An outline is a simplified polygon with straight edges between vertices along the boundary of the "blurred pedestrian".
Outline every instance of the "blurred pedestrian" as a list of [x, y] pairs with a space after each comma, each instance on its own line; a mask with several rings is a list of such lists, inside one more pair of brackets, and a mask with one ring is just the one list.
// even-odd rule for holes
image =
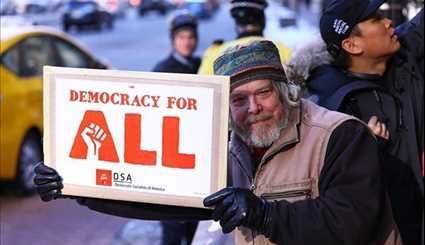
[[[378, 8], [383, 4], [383, 0], [368, 1], [358, 0], [333, 0], [325, 11], [321, 19], [320, 26], [322, 37], [326, 44], [306, 48], [302, 53], [296, 52], [288, 67], [292, 69], [293, 77], [308, 77], [306, 83], [311, 98], [320, 105], [352, 115], [359, 118], [370, 125], [372, 130], [377, 134], [382, 155], [383, 167], [395, 218], [400, 230], [405, 245], [413, 245], [420, 244], [422, 228], [423, 206], [423, 101], [424, 70], [423, 10], [411, 21], [395, 29], [390, 20], [380, 15]], [[322, 61], [331, 61], [332, 64], [327, 63]], [[327, 53], [326, 48], [332, 56]]]
[[[235, 27], [237, 34], [237, 39], [225, 42], [221, 41], [214, 42], [205, 52], [203, 56], [201, 66], [198, 73], [206, 75], [213, 75], [213, 63], [224, 51], [231, 47], [238, 45], [249, 43], [255, 40], [267, 40], [263, 37], [263, 33], [266, 26], [266, 21], [265, 10], [268, 5], [265, 0], [230, 0], [230, 13], [235, 23]], [[282, 62], [286, 62], [289, 58], [291, 53], [290, 49], [282, 43], [275, 42], [275, 44], [279, 50]]]
[[197, 21], [196, 17], [187, 12], [179, 12], [174, 15], [170, 21], [169, 31], [172, 47], [170, 55], [165, 59], [161, 61], [154, 67], [153, 71], [156, 72], [184, 73], [191, 74], [196, 74], [199, 68], [201, 61], [199, 57], [194, 56], [197, 47], [198, 41]]
[[[319, 244], [333, 245], [352, 244], [401, 245], [381, 176], [377, 146], [373, 137], [366, 126], [357, 119], [344, 114], [333, 112], [298, 97], [298, 89], [288, 82], [276, 47], [271, 41], [253, 41], [248, 46], [239, 46], [227, 51], [214, 62], [214, 74], [230, 76], [231, 89], [230, 96], [230, 122], [232, 129], [228, 167], [228, 187], [213, 194], [204, 199], [204, 205], [214, 207], [213, 211], [188, 208], [88, 198], [80, 198], [80, 203], [98, 211], [128, 217], [164, 219], [172, 217], [212, 218], [220, 221], [224, 233], [233, 231], [236, 244], [298, 244], [302, 245]], [[40, 163], [36, 168], [35, 182], [42, 200], [47, 201], [61, 197], [62, 182], [58, 172]]]
[[[183, 73], [190, 74], [196, 74], [200, 65], [201, 61], [199, 57], [194, 57], [193, 55], [196, 49], [198, 41], [197, 22], [196, 18], [187, 12], [179, 12], [172, 17], [169, 28], [172, 46], [171, 54], [165, 59], [158, 63], [153, 70], [155, 72]], [[162, 229], [162, 245], [172, 245], [191, 244], [198, 225], [198, 221], [174, 221], [161, 221]]]

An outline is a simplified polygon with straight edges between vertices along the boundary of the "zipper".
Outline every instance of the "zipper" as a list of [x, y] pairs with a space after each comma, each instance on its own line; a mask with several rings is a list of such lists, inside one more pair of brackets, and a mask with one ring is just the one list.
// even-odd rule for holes
[[251, 186], [250, 188], [253, 193], [255, 189], [256, 189], [256, 187], [255, 183], [257, 182], [257, 178], [259, 174], [263, 171], [264, 165], [267, 161], [268, 161], [276, 154], [294, 143], [298, 142], [298, 139], [297, 139], [295, 140], [294, 140], [287, 142], [278, 148], [271, 152], [263, 156], [259, 165], [256, 171], [254, 176], [251, 180]]
[[281, 192], [275, 193], [266, 193], [261, 195], [262, 198], [267, 199], [276, 199], [289, 198], [296, 197], [305, 196], [309, 198], [311, 197], [311, 190], [307, 189], [303, 190], [294, 190]]
[[380, 110], [380, 114], [381, 114], [379, 119], [386, 125], [388, 129], [390, 125], [388, 124], [389, 120], [389, 118], [386, 114], [384, 110], [383, 100], [381, 95], [379, 94], [377, 90], [373, 90], [373, 93], [378, 104]]
[[256, 186], [254, 182], [254, 181], [253, 177], [251, 180], [251, 184], [250, 189], [253, 193], [254, 192], [256, 188]]

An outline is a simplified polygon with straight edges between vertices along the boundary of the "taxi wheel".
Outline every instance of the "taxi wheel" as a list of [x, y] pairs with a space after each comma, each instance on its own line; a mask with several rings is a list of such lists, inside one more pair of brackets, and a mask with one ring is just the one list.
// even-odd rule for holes
[[35, 185], [33, 181], [35, 175], [34, 170], [35, 165], [39, 162], [43, 160], [43, 153], [42, 149], [41, 136], [38, 135], [38, 133], [30, 132], [24, 139], [22, 143], [19, 155], [18, 184], [20, 189], [23, 194], [28, 194], [34, 192], [35, 188]]

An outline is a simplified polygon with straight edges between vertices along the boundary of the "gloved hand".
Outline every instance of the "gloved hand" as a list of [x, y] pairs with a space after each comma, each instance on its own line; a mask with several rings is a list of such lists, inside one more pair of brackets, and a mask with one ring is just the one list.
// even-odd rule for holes
[[56, 170], [47, 166], [42, 162], [41, 162], [36, 165], [35, 169], [35, 173], [34, 182], [36, 186], [37, 191], [43, 201], [47, 202], [61, 197], [61, 191], [63, 187], [62, 180], [61, 176], [57, 172]]
[[212, 216], [213, 220], [220, 221], [220, 224], [224, 233], [229, 233], [237, 227], [242, 225], [255, 231], [262, 233], [268, 220], [270, 209], [270, 204], [263, 199], [259, 198], [248, 189], [236, 188], [228, 187], [230, 188], [225, 188], [205, 198], [203, 202], [205, 207], [215, 206]]

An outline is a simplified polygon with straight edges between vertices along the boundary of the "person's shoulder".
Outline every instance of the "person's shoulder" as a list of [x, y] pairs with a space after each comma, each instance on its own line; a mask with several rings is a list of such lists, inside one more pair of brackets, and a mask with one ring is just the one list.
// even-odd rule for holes
[[273, 42], [276, 46], [280, 52], [286, 52], [290, 53], [291, 51], [291, 49], [284, 43], [280, 41], [273, 41]]
[[221, 45], [225, 42], [224, 39], [215, 39], [212, 43], [212, 45], [217, 45], [217, 46]]
[[200, 66], [198, 72], [198, 74], [208, 75], [212, 75], [214, 74], [213, 69], [213, 64], [216, 58], [219, 56], [221, 48], [224, 42], [223, 40], [216, 40], [206, 49], [202, 57], [202, 61], [200, 62]]
[[339, 88], [348, 82], [348, 77], [343, 70], [329, 64], [324, 64], [326, 65], [321, 65], [312, 70], [311, 73], [306, 82], [308, 89], [314, 91], [314, 92], [324, 96], [328, 96], [330, 95]]
[[152, 71], [157, 72], [170, 72], [170, 68], [171, 69], [176, 65], [176, 61], [174, 60], [172, 56], [168, 56], [168, 57], [158, 62], [154, 67]]
[[217, 39], [215, 40], [211, 43], [211, 44], [206, 50], [203, 55], [211, 53], [215, 53], [225, 42], [223, 39]]
[[195, 65], [198, 69], [200, 67], [201, 61], [202, 61], [200, 57], [196, 56], [192, 58], [194, 66]]
[[360, 120], [352, 116], [336, 111], [327, 109], [327, 108], [318, 105], [306, 99], [301, 99], [303, 117], [302, 118], [304, 122], [312, 127], [320, 128], [326, 130], [332, 130], [344, 122], [349, 120], [353, 120], [358, 121], [361, 125], [362, 123]]
[[229, 48], [233, 47], [237, 45], [246, 45], [254, 41], [261, 40], [265, 40], [263, 37], [259, 36], [246, 36], [248, 37], [243, 37], [228, 41], [223, 43], [222, 45], [222, 49], [225, 50]]

